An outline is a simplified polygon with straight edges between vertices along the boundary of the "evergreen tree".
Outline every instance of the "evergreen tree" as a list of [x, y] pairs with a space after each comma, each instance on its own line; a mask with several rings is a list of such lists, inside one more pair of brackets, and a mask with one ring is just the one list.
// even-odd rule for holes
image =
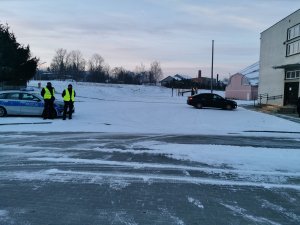
[[0, 24], [0, 82], [6, 81], [17, 84], [29, 80], [35, 75], [38, 61], [37, 57], [32, 58], [31, 55], [29, 45], [25, 47], [18, 43], [17, 42], [14, 34], [9, 31], [9, 26]]

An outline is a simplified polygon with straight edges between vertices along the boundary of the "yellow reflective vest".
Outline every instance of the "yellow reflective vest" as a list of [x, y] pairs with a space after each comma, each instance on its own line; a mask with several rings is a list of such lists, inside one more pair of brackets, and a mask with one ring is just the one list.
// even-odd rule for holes
[[44, 99], [51, 99], [52, 95], [54, 97], [55, 90], [53, 87], [52, 92], [53, 92], [51, 96], [51, 94], [50, 90], [46, 87], [43, 89], [45, 90]]
[[75, 98], [75, 92], [73, 88], [72, 90], [71, 97], [68, 89], [65, 89], [65, 96], [63, 97], [64, 101], [70, 101], [74, 102]]

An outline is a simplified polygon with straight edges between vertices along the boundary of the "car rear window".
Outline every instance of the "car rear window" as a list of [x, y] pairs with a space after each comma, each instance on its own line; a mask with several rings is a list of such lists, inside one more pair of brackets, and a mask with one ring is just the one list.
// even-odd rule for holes
[[209, 99], [209, 95], [205, 94], [203, 94], [199, 96], [199, 99], [204, 100], [208, 100]]
[[19, 93], [7, 93], [5, 97], [5, 99], [18, 100], [19, 100]]

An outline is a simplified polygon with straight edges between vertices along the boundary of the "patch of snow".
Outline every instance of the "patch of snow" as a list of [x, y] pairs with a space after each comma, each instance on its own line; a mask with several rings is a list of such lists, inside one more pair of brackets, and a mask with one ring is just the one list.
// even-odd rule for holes
[[202, 209], [204, 209], [204, 207], [202, 203], [198, 200], [195, 199], [191, 197], [188, 197], [188, 202], [192, 203], [193, 204], [199, 208]]
[[286, 211], [286, 209], [279, 205], [275, 204], [272, 203], [266, 200], [263, 200], [262, 208], [263, 206], [263, 208], [267, 208], [272, 210], [276, 212], [278, 214], [282, 214], [286, 217], [290, 218], [291, 219], [299, 224], [300, 222], [300, 216], [296, 215], [295, 213]]
[[255, 223], [262, 224], [278, 225], [282, 225], [280, 224], [265, 218], [252, 215], [251, 215], [244, 209], [240, 207], [236, 206], [229, 205], [227, 204], [223, 204], [222, 202], [221, 206], [222, 205], [233, 212], [234, 215], [238, 215], [243, 217], [248, 220]]

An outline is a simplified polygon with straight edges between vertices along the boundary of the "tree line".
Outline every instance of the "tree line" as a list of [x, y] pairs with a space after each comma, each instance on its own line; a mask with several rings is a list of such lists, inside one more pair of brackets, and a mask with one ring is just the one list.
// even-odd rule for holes
[[155, 84], [162, 78], [163, 74], [161, 66], [158, 61], [153, 61], [150, 65], [149, 71], [145, 69], [147, 68], [142, 64], [136, 67], [134, 71], [127, 70], [122, 67], [115, 67], [111, 69], [109, 65], [105, 61], [103, 57], [99, 54], [93, 54], [89, 60], [84, 59], [83, 54], [78, 50], [73, 50], [69, 52], [65, 49], [61, 48], [56, 51], [48, 71], [51, 72], [51, 77], [55, 79], [65, 80], [70, 79], [77, 81], [97, 82], [102, 83], [114, 83], [137, 84], [143, 84], [147, 83], [151, 84]]
[[[85, 60], [82, 53], [78, 50], [73, 50], [69, 52], [65, 49], [61, 48], [56, 51], [50, 66], [47, 70], [48, 74], [51, 74], [50, 79], [59, 79], [61, 80], [72, 79], [76, 81], [103, 82], [133, 84], [141, 84], [146, 83], [155, 84], [162, 78], [163, 74], [160, 63], [157, 61], [153, 61], [150, 65], [150, 67], [147, 71], [143, 64], [136, 67], [135, 71], [129, 71], [122, 67], [117, 67], [110, 69], [110, 67], [104, 60], [102, 56], [98, 54], [94, 54], [89, 60]], [[0, 83], [20, 84], [24, 84], [35, 76], [37, 78], [43, 74], [38, 69], [40, 59], [36, 57], [32, 57], [29, 45], [25, 46], [18, 43], [13, 32], [10, 31], [10, 27], [7, 25], [0, 24]]]

